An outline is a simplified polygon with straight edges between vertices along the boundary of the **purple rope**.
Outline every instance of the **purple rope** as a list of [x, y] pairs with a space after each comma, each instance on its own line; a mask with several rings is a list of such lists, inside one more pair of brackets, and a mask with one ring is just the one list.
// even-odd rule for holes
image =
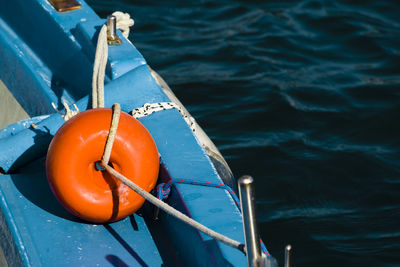
[[[167, 182], [158, 184], [156, 188], [155, 187], [155, 192], [158, 199], [163, 200], [167, 199], [171, 191], [171, 188], [174, 183], [187, 184], [212, 187], [221, 188], [227, 190], [230, 194], [235, 203], [239, 210], [240, 211], [241, 210], [240, 205], [240, 201], [238, 197], [231, 187], [225, 184], [220, 184], [208, 182], [202, 182], [194, 180], [189, 180], [181, 179], [178, 181], [173, 182], [171, 181]], [[260, 238], [260, 243], [262, 252], [268, 256], [270, 255], [265, 245]]]

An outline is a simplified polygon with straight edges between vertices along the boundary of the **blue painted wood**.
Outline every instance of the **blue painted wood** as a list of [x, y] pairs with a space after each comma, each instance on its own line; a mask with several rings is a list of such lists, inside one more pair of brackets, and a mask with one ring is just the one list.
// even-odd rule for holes
[[[0, 16], [0, 78], [11, 91], [14, 96], [29, 115], [34, 116], [53, 112], [50, 102], [58, 103], [58, 98], [55, 92], [51, 88], [51, 71], [35, 54], [32, 50], [13, 30]], [[29, 105], [33, 100], [42, 103], [42, 105]]]
[[[190, 129], [182, 119], [180, 113], [175, 110], [166, 110], [166, 111], [155, 113], [147, 117], [144, 117], [141, 121], [150, 132], [155, 139], [165, 167], [173, 181], [179, 181], [180, 179], [197, 180], [203, 182], [209, 181], [213, 183], [223, 183], [219, 177], [210, 160], [204, 151], [198, 144]], [[236, 240], [244, 242], [241, 221], [241, 215], [229, 193], [222, 189], [192, 185], [182, 184], [176, 184], [172, 189], [170, 205], [175, 206], [183, 212], [189, 212], [191, 216], [200, 222], [219, 232], [223, 233]], [[182, 226], [178, 228], [179, 234], [176, 229], [172, 227], [166, 227], [165, 231], [171, 231], [171, 236], [182, 235], [183, 248], [190, 245], [191, 240], [200, 239], [205, 243], [208, 249], [214, 254], [222, 253], [224, 255], [230, 255], [229, 263], [238, 266], [246, 264], [244, 256], [242, 253], [223, 244], [217, 244], [207, 236], [202, 234], [200, 235], [191, 228], [185, 227], [186, 231], [181, 231]], [[189, 263], [195, 256], [184, 250], [181, 255], [187, 257], [186, 262]], [[174, 225], [177, 221], [169, 216], [163, 218], [168, 221], [167, 225]], [[216, 261], [223, 260], [220, 258], [215, 258]], [[191, 236], [191, 238], [183, 238], [186, 236]]]
[[2, 129], [0, 129], [0, 139], [10, 137], [8, 136], [13, 136], [17, 134], [21, 131], [30, 128], [32, 124], [37, 124], [46, 119], [50, 116], [48, 115], [41, 115], [43, 116], [39, 116], [20, 121], [12, 124]]
[[[19, 132], [15, 135], [0, 139], [0, 146], [3, 150], [0, 154], [0, 167], [6, 172], [15, 170], [32, 160], [45, 154], [52, 137], [64, 122], [63, 118], [57, 113], [53, 113], [49, 118], [38, 123], [36, 128], [30, 128]], [[142, 65], [108, 84], [105, 89], [105, 107], [111, 107], [113, 103], [119, 102], [122, 110], [128, 112], [137, 107], [142, 107], [145, 103], [162, 102], [169, 100], [163, 93], [161, 89], [153, 79], [146, 65]], [[90, 105], [91, 101], [88, 95], [75, 103], [81, 111], [86, 110]]]
[[114, 263], [121, 263], [117, 266], [127, 266], [131, 265], [138, 266], [160, 266], [163, 262], [154, 243], [143, 218], [136, 214], [121, 221], [107, 225], [95, 225], [82, 222], [68, 213], [56, 200], [50, 189], [44, 172], [3, 175], [0, 180], [1, 210], [6, 216], [7, 223], [18, 243], [22, 262], [27, 266], [109, 266]]
[[[149, 215], [153, 211], [145, 212], [146, 220], [134, 214], [139, 230], [134, 232], [129, 219], [107, 226], [96, 226], [84, 223], [64, 211], [49, 192], [44, 173], [43, 160], [52, 137], [64, 122], [60, 115], [52, 112], [51, 101], [60, 106], [63, 99], [71, 104], [76, 102], [81, 111], [90, 108], [90, 88], [93, 57], [98, 32], [103, 22], [82, 0], [83, 9], [62, 14], [55, 12], [46, 0], [27, 1], [23, 0], [8, 1], [0, 0], [0, 77], [31, 116], [52, 113], [47, 119], [37, 121], [37, 128], [20, 127], [11, 134], [0, 132], [0, 166], [4, 171], [20, 173], [0, 176], [0, 198], [3, 224], [0, 219], [2, 233], [11, 235], [13, 241], [2, 244], [16, 260], [20, 259], [24, 264], [36, 266], [81, 265], [95, 266], [98, 260], [100, 265], [117, 264], [157, 266], [163, 264], [216, 266], [246, 266], [246, 259], [242, 253], [218, 242], [161, 212], [159, 221], [153, 221]], [[158, 179], [193, 179], [215, 183], [222, 183], [209, 158], [177, 110], [165, 110], [140, 119], [155, 139], [165, 170]], [[131, 43], [125, 40], [124, 45], [110, 48], [107, 83], [105, 93], [105, 106], [110, 107], [114, 102], [119, 102], [123, 111], [128, 112], [147, 103], [163, 102], [169, 100], [151, 76], [144, 59]], [[243, 242], [241, 216], [229, 194], [222, 189], [180, 184], [172, 187], [169, 204], [211, 228]]]
[[[123, 42], [120, 46], [109, 46], [109, 58], [106, 73], [110, 79], [115, 79], [133, 69], [146, 64], [146, 62], [143, 57], [130, 41], [124, 38], [118, 29], [117, 33]], [[81, 45], [82, 51], [93, 63], [95, 52], [95, 45], [97, 41], [98, 32], [101, 24], [103, 24], [107, 21], [98, 19], [94, 20], [87, 20], [80, 22], [74, 30], [74, 36]]]

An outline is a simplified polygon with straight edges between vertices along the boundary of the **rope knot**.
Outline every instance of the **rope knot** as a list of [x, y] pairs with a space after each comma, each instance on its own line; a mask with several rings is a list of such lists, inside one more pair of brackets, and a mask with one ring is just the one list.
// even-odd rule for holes
[[132, 19], [128, 13], [124, 13], [119, 11], [117, 11], [111, 14], [116, 17], [117, 21], [117, 28], [121, 30], [124, 37], [128, 38], [130, 30], [130, 26], [131, 28], [134, 24], [134, 20]]
[[52, 102], [52, 105], [53, 107], [56, 111], [58, 113], [62, 116], [65, 121], [67, 121], [74, 116], [79, 113], [79, 108], [75, 105], [77, 104], [73, 104], [75, 110], [71, 110], [67, 102], [65, 101], [62, 102], [65, 109], [65, 114], [61, 113], [57, 108], [54, 102]]

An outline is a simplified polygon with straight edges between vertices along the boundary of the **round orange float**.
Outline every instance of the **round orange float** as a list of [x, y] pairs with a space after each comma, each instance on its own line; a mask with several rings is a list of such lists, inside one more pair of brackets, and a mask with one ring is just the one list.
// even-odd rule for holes
[[[132, 214], [142, 206], [145, 200], [136, 193], [105, 171], [98, 170], [95, 162], [100, 162], [102, 157], [111, 122], [112, 114], [111, 109], [99, 108], [82, 112], [67, 121], [57, 132], [50, 144], [46, 160], [46, 171], [48, 180], [53, 192], [62, 205], [73, 214], [88, 221], [99, 223], [116, 221]], [[121, 112], [118, 128], [112, 150], [109, 165], [148, 192], [152, 190], [156, 183], [159, 169], [159, 158], [157, 149], [154, 141], [147, 129], [138, 121], [128, 114]]]

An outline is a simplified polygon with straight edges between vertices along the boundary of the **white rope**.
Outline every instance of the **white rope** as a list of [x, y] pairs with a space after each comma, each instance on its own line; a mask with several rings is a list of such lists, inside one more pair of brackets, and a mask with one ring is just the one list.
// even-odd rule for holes
[[102, 159], [103, 166], [104, 165], [108, 165], [112, 148], [115, 138], [118, 126], [120, 114], [120, 106], [118, 103], [114, 103], [112, 107], [112, 119], [108, 137], [106, 143], [104, 153]]
[[75, 103], [73, 105], [75, 108], [75, 110], [72, 110], [70, 109], [68, 104], [64, 101], [63, 100], [63, 105], [65, 109], [65, 114], [64, 114], [58, 110], [54, 102], [51, 103], [56, 112], [60, 114], [64, 119], [66, 121], [73, 117], [74, 116], [79, 113], [79, 110]]
[[[217, 240], [225, 244], [238, 249], [243, 252], [245, 252], [244, 244], [218, 233], [194, 220], [160, 200], [141, 188], [124, 176], [113, 169], [108, 163], [116, 133], [120, 114], [120, 104], [113, 104], [113, 115], [110, 129], [102, 159], [102, 165], [107, 171], [130, 188], [148, 201], [164, 211], [191, 226]], [[108, 54], [107, 35], [107, 27], [103, 25], [98, 38], [93, 72], [92, 89], [92, 108], [104, 107], [104, 82], [105, 72]], [[146, 116], [158, 111], [175, 108], [179, 111], [191, 127], [193, 131], [194, 119], [183, 112], [182, 108], [176, 104], [171, 102], [159, 102], [161, 103], [146, 104], [141, 108], [135, 109], [131, 114], [136, 118]], [[129, 34], [129, 27], [135, 23], [130, 18], [128, 14], [124, 14], [121, 12], [114, 12], [113, 15], [117, 17], [117, 28], [121, 29], [126, 38]]]
[[[177, 210], [165, 203], [161, 200], [146, 191], [124, 176], [108, 165], [110, 155], [118, 125], [118, 121], [120, 116], [120, 104], [114, 104], [113, 107], [112, 121], [103, 156], [102, 161], [102, 166], [111, 174], [135, 192], [157, 207], [163, 210], [167, 213], [173, 216], [187, 224], [204, 233], [215, 239], [224, 243], [230, 246], [238, 249], [245, 253], [245, 246], [239, 242], [232, 239], [228, 237], [216, 232], [209, 228], [203, 225]], [[162, 103], [162, 106], [166, 105], [171, 108], [175, 107], [172, 103], [166, 102], [168, 103]]]
[[188, 115], [182, 108], [182, 107], [177, 104], [173, 102], [159, 102], [157, 103], [147, 103], [142, 106], [144, 107], [134, 109], [132, 112], [132, 116], [135, 118], [139, 118], [144, 117], [159, 111], [166, 110], [174, 108], [178, 110], [193, 132], [195, 132], [196, 128], [195, 129], [196, 126], [194, 118]]
[[127, 38], [128, 38], [130, 30], [130, 26], [131, 28], [134, 24], [134, 20], [129, 17], [131, 16], [127, 13], [125, 13], [118, 11], [115, 12], [111, 14], [114, 15], [116, 17], [117, 23], [116, 27], [121, 30], [124, 37]]
[[[104, 107], [104, 82], [106, 66], [108, 58], [107, 28], [107, 26], [103, 25], [100, 31], [98, 38], [96, 49], [95, 59], [94, 63], [92, 81], [92, 108], [100, 108]], [[113, 15], [116, 16], [117, 22], [116, 27], [121, 30], [124, 36], [128, 38], [129, 32], [129, 27], [134, 25], [134, 21], [131, 19], [129, 14], [120, 12], [114, 12]]]
[[245, 246], [241, 243], [217, 232], [203, 225], [184, 214], [165, 203], [146, 191], [138, 186], [130, 180], [118, 172], [108, 165], [102, 165], [106, 170], [116, 178], [151, 203], [157, 207], [163, 210], [167, 213], [173, 216], [207, 235], [223, 243], [239, 250], [245, 253]]
[[105, 72], [107, 61], [108, 55], [107, 32], [107, 26], [103, 25], [99, 34], [98, 39], [96, 50], [94, 65], [93, 69], [92, 86], [92, 108], [99, 108], [104, 107], [104, 84]]

